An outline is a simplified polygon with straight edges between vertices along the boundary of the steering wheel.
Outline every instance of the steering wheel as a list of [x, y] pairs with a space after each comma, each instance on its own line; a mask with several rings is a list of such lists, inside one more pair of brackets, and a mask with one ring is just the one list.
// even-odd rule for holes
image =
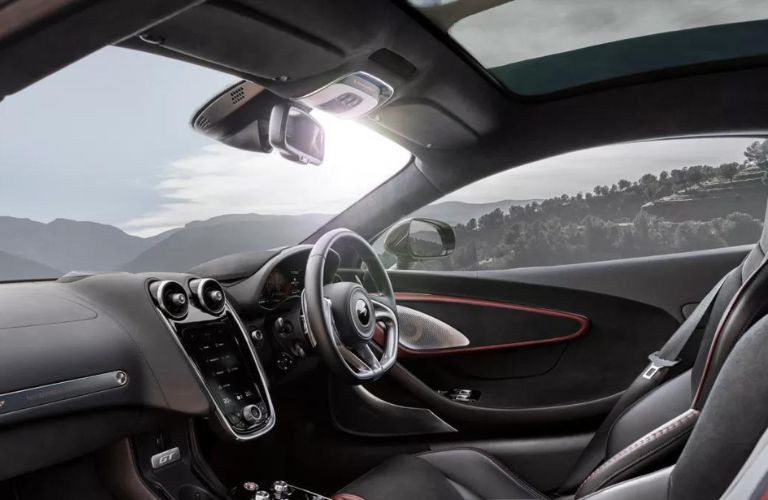
[[[399, 342], [399, 328], [393, 289], [385, 269], [375, 252], [365, 239], [349, 229], [340, 228], [328, 232], [316, 242], [309, 255], [305, 275], [305, 288], [302, 294], [302, 308], [308, 333], [323, 359], [335, 373], [354, 384], [378, 379], [392, 367], [396, 361]], [[371, 278], [379, 293], [370, 295], [359, 283], [341, 282], [324, 285], [324, 271], [327, 254], [333, 245], [342, 240], [355, 250], [367, 266]], [[372, 340], [378, 327], [384, 330], [384, 342], [381, 348]]]

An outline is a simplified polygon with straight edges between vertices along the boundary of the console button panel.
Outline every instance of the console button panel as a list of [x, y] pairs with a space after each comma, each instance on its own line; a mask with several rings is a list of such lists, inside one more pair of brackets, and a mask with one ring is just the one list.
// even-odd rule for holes
[[246, 435], [259, 431], [272, 421], [271, 408], [265, 395], [266, 390], [242, 331], [229, 311], [219, 318], [204, 321], [176, 323], [177, 333], [183, 347], [198, 370], [211, 396], [227, 423], [235, 433]]

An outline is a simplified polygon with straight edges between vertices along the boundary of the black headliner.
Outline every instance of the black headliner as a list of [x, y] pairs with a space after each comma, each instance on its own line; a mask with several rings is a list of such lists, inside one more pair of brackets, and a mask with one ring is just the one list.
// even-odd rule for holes
[[[401, 3], [387, 0], [223, 0], [203, 3], [186, 0], [105, 0], [93, 3], [76, 0], [60, 0], [52, 5], [50, 13], [40, 13], [17, 32], [7, 27], [25, 20], [17, 13], [27, 0], [15, 0], [0, 7], [0, 69], [0, 95], [8, 95], [105, 45], [116, 44], [214, 67], [257, 82], [284, 96], [294, 97], [308, 93], [336, 77], [354, 70], [368, 70], [395, 85], [395, 97], [378, 114], [379, 122], [368, 118], [365, 123], [400, 143], [419, 158], [320, 230], [344, 225], [370, 237], [396, 219], [449, 192], [500, 170], [570, 151], [611, 143], [680, 136], [733, 134], [760, 135], [767, 129], [768, 71], [765, 59], [751, 59], [640, 76], [538, 99], [522, 99], [504, 91], [446, 37]], [[147, 32], [164, 43], [151, 46], [136, 35]], [[285, 73], [292, 77], [286, 82], [274, 80]]]

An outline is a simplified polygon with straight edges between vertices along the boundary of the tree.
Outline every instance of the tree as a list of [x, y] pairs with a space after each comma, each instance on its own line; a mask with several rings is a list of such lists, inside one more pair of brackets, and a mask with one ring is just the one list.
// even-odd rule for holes
[[692, 187], [701, 182], [704, 176], [702, 170], [702, 166], [692, 166], [684, 169], [686, 185]]
[[670, 173], [671, 179], [676, 188], [685, 187], [686, 182], [686, 178], [685, 171], [681, 169], [673, 169]]
[[649, 199], [653, 197], [656, 192], [658, 188], [658, 183], [657, 179], [655, 175], [649, 173], [642, 176], [639, 181], [638, 184], [644, 195]]
[[475, 218], [471, 218], [467, 223], [466, 226], [467, 230], [471, 231], [475, 231], [477, 228], [477, 221]]
[[496, 208], [495, 210], [491, 212], [481, 216], [478, 222], [479, 227], [483, 230], [490, 229], [494, 229], [501, 226], [503, 222], [504, 218], [503, 213], [500, 208]]
[[618, 181], [618, 186], [621, 191], [625, 191], [632, 186], [631, 182], [625, 179], [622, 179]]
[[756, 141], [749, 145], [745, 150], [744, 155], [748, 164], [757, 168], [765, 170], [768, 169], [768, 140], [761, 141], [763, 142]]
[[736, 174], [738, 173], [739, 168], [739, 164], [735, 162], [721, 164], [718, 170], [721, 177], [731, 182]]

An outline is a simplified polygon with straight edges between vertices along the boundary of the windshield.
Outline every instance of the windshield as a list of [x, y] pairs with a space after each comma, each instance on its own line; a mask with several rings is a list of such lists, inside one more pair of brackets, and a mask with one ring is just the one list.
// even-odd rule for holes
[[107, 48], [0, 102], [0, 280], [52, 278], [70, 271], [185, 271], [197, 264], [226, 254], [298, 243], [335, 215], [403, 168], [411, 156], [406, 150], [361, 125], [318, 113], [326, 132], [326, 156], [322, 166], [302, 166], [282, 159], [277, 153], [266, 155], [233, 149], [194, 133], [189, 124], [193, 111], [239, 78], [174, 60], [125, 49]]

